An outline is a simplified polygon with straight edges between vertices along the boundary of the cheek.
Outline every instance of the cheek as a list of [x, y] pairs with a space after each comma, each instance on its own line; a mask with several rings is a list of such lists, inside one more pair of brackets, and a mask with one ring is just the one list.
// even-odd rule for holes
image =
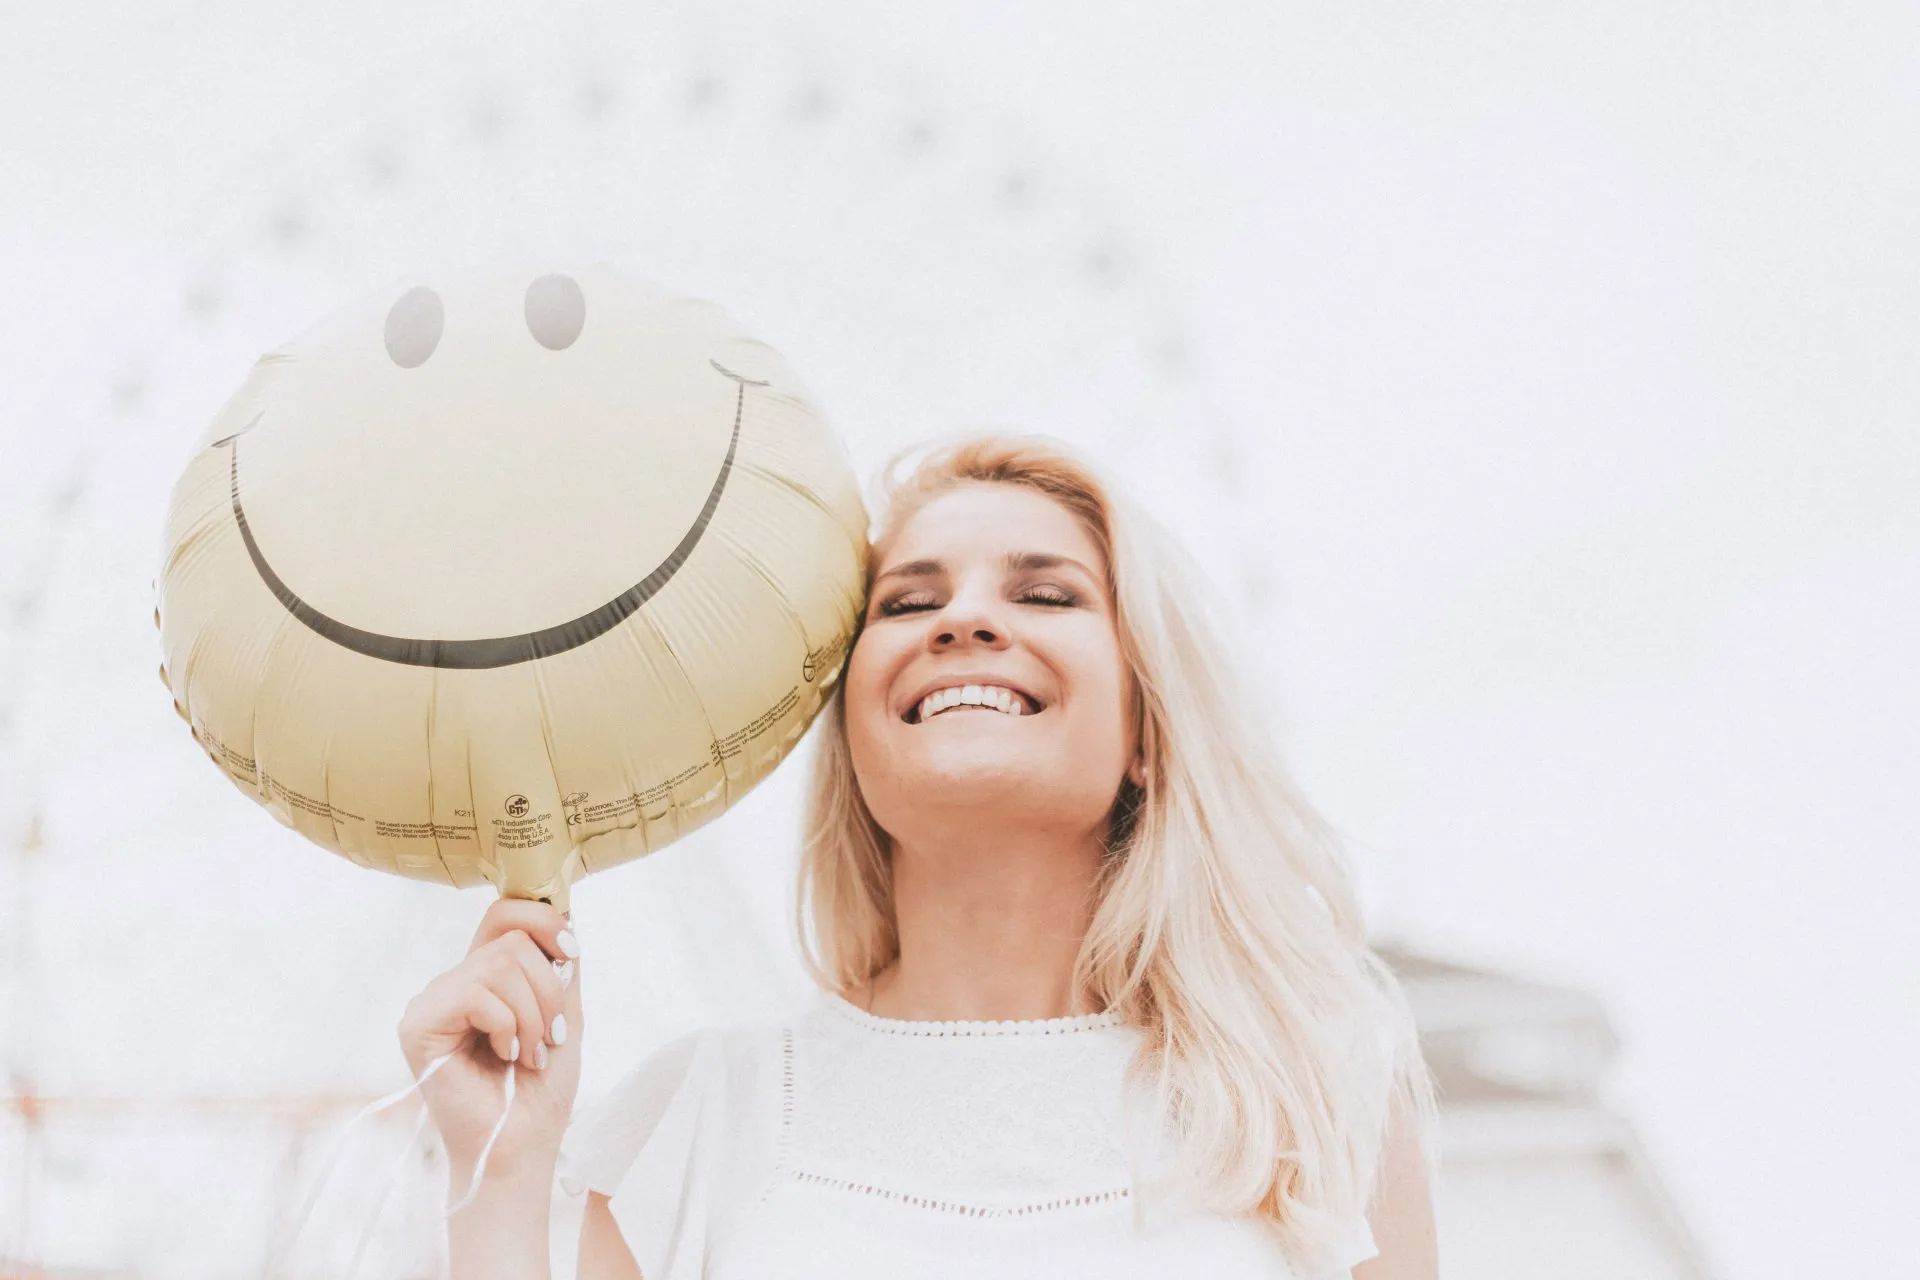
[[849, 657], [845, 679], [845, 702], [849, 731], [858, 732], [869, 723], [872, 716], [885, 715], [889, 660], [883, 646], [870, 634], [862, 634]]
[[1132, 749], [1126, 741], [1130, 731], [1132, 692], [1127, 672], [1110, 636], [1103, 635], [1079, 654], [1077, 666], [1084, 716], [1080, 717], [1082, 727], [1089, 737], [1097, 737], [1118, 744], [1123, 751]]

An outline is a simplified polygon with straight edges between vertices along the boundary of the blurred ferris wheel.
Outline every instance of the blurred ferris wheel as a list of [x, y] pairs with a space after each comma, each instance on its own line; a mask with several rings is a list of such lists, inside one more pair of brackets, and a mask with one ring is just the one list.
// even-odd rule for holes
[[495, 35], [370, 73], [316, 116], [306, 136], [209, 195], [181, 238], [178, 326], [144, 361], [150, 373], [224, 391], [231, 378], [192, 376], [237, 366], [340, 299], [383, 282], [498, 255], [615, 260], [684, 292], [717, 300], [787, 354], [833, 417], [864, 475], [895, 449], [936, 434], [987, 426], [1050, 432], [1089, 449], [1198, 544], [1221, 550], [1245, 481], [1233, 430], [1206, 393], [1204, 352], [1147, 241], [1121, 224], [1126, 201], [1047, 147], [1043, 122], [1016, 122], [961, 101], [910, 67], [871, 64], [815, 26], [786, 33], [718, 25], [723, 19], [640, 15]]

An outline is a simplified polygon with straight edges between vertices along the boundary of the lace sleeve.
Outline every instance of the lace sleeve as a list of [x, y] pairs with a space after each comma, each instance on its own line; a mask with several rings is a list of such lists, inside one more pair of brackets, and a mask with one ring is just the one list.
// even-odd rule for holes
[[716, 1137], [720, 1126], [718, 1038], [708, 1030], [671, 1042], [645, 1058], [594, 1105], [575, 1116], [563, 1140], [557, 1173], [561, 1191], [574, 1198], [596, 1190], [610, 1197], [610, 1210], [646, 1280], [680, 1280], [699, 1276], [704, 1266]]

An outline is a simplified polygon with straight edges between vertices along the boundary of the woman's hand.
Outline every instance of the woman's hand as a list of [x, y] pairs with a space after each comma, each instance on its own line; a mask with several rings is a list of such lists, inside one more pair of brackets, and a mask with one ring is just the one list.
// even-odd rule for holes
[[453, 1050], [456, 1054], [421, 1089], [446, 1148], [457, 1188], [472, 1169], [503, 1107], [503, 1084], [508, 1061], [517, 1061], [516, 1093], [505, 1125], [489, 1157], [486, 1179], [530, 1176], [549, 1181], [578, 1088], [582, 1024], [578, 948], [566, 917], [547, 903], [502, 898], [487, 909], [465, 958], [433, 979], [409, 1001], [397, 1030], [408, 1066], [417, 1078], [436, 1057]]

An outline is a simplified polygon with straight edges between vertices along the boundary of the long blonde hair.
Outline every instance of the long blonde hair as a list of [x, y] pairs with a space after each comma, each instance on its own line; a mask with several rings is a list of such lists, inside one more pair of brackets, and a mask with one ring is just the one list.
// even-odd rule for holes
[[[1205, 578], [1171, 537], [1060, 442], [1037, 436], [984, 435], [898, 455], [883, 472], [878, 546], [931, 498], [962, 483], [1010, 483], [1038, 489], [1081, 519], [1106, 556], [1121, 656], [1132, 674], [1146, 785], [1121, 782], [1109, 823], [1108, 853], [1095, 886], [1095, 912], [1075, 962], [1074, 988], [1148, 1033], [1127, 1080], [1153, 1097], [1148, 1133], [1167, 1145], [1161, 1179], [1142, 1177], [1135, 1218], [1144, 1225], [1147, 1200], [1168, 1208], [1182, 1201], [1220, 1214], [1257, 1214], [1295, 1257], [1318, 1258], [1368, 1209], [1391, 1105], [1404, 1099], [1422, 1152], [1431, 1157], [1436, 1100], [1410, 1011], [1395, 976], [1368, 946], [1348, 868], [1335, 836], [1282, 770], [1263, 718], [1234, 673], [1195, 585]], [[840, 993], [860, 987], [899, 956], [887, 838], [863, 802], [847, 745], [843, 679], [824, 711], [809, 781], [797, 921], [803, 958], [816, 983]]]

